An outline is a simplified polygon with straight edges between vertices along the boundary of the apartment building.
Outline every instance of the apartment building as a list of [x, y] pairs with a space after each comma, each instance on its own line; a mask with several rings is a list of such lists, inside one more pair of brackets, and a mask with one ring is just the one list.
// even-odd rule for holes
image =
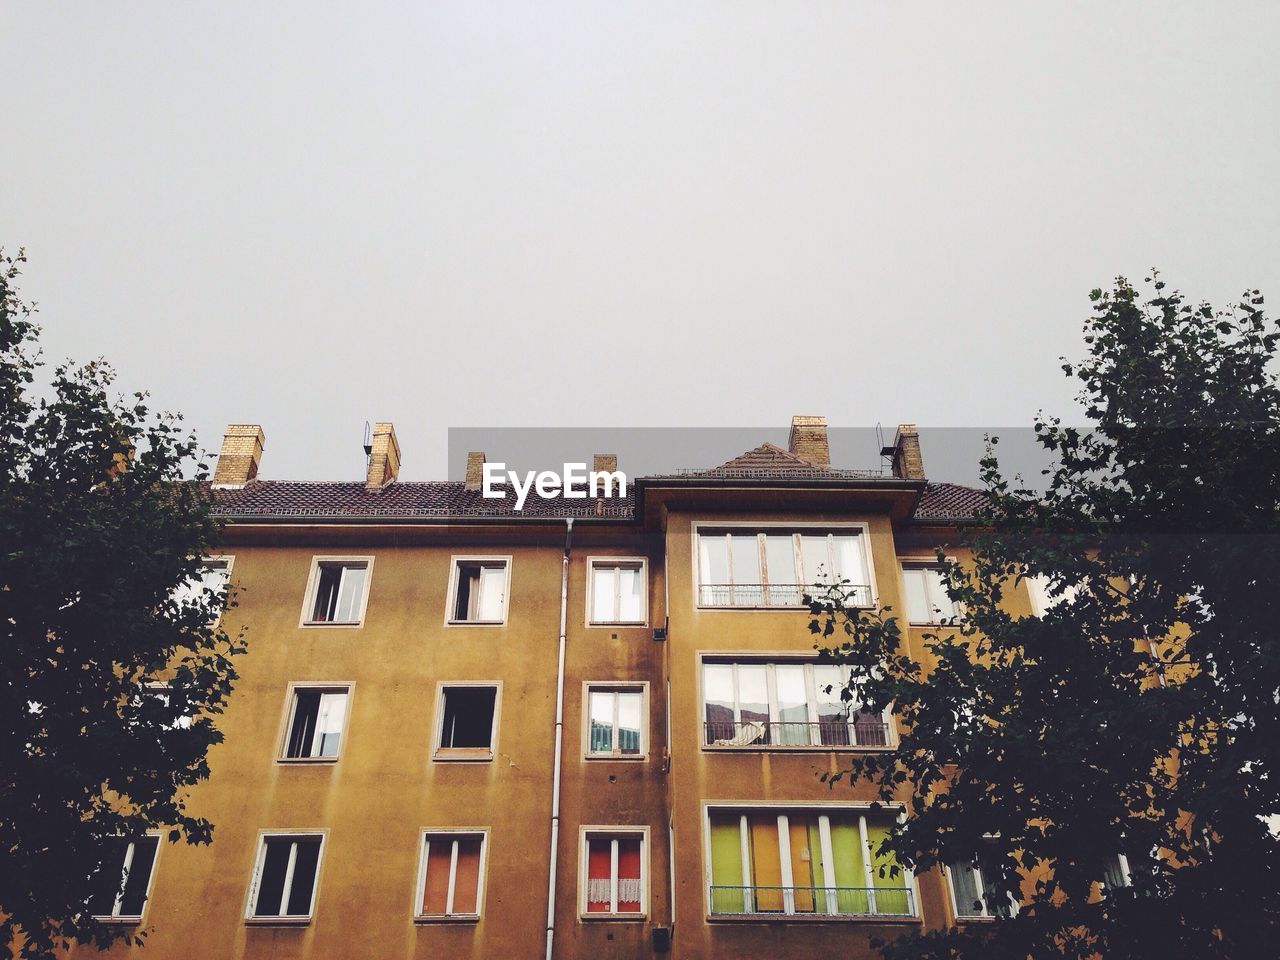
[[[823, 418], [795, 417], [787, 449], [766, 443], [716, 467], [634, 479], [625, 493], [584, 499], [487, 500], [480, 491], [484, 454], [471, 454], [463, 482], [402, 482], [394, 427], [376, 425], [364, 482], [288, 482], [257, 478], [265, 439], [258, 426], [229, 426], [215, 477], [227, 532], [221, 554], [206, 560], [210, 579], [228, 579], [239, 595], [225, 626], [249, 637], [236, 688], [193, 806], [217, 825], [211, 846], [169, 845], [151, 837], [120, 847], [125, 890], [102, 899], [102, 916], [150, 930], [146, 948], [113, 947], [112, 954], [193, 958], [633, 958], [871, 957], [870, 938], [984, 918], [981, 869], [966, 864], [920, 876], [882, 874], [876, 845], [898, 811], [874, 805], [867, 785], [828, 787], [817, 775], [840, 769], [855, 751], [892, 751], [898, 737], [893, 717], [842, 705], [839, 668], [818, 664], [801, 595], [814, 583], [848, 580], [851, 603], [907, 610], [911, 637], [950, 612], [933, 563], [935, 545], [955, 549], [956, 531], [982, 499], [974, 489], [926, 480], [917, 430], [901, 425], [879, 469], [833, 467]], [[614, 458], [596, 456], [596, 469], [613, 470]]]

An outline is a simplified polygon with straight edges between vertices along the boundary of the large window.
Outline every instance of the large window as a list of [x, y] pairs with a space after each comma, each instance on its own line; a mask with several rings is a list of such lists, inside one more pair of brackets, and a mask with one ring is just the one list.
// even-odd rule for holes
[[582, 828], [583, 883], [581, 909], [585, 916], [642, 917], [646, 909], [647, 851], [647, 830], [632, 828]]
[[703, 661], [704, 743], [710, 747], [892, 747], [892, 729], [888, 714], [862, 709], [841, 699], [841, 692], [849, 676], [847, 669], [826, 663], [710, 660]]
[[326, 625], [355, 626], [362, 622], [366, 606], [371, 558], [333, 558], [319, 557], [314, 560], [304, 612], [304, 625]]
[[732, 528], [727, 529], [699, 528], [697, 533], [698, 551], [698, 605], [706, 607], [741, 607], [786, 608], [802, 607], [804, 594], [816, 595], [832, 585], [842, 585], [847, 605], [866, 606], [871, 604], [870, 576], [863, 536], [856, 531], [839, 531]]
[[423, 832], [415, 918], [421, 920], [477, 919], [480, 913], [486, 834], [481, 830], [440, 830], [430, 829]]
[[501, 624], [506, 620], [509, 561], [502, 558], [454, 559], [450, 597], [449, 622], [456, 624]]
[[713, 807], [708, 810], [710, 872], [709, 905], [711, 915], [820, 916], [852, 917], [916, 915], [914, 887], [910, 871], [894, 870], [895, 860], [879, 848], [889, 829], [883, 815], [849, 809], [761, 808], [733, 809]]
[[647, 619], [646, 610], [645, 565], [643, 560], [592, 559], [590, 563], [589, 606], [589, 624], [594, 625], [613, 625], [644, 624]]
[[443, 760], [492, 760], [496, 734], [498, 685], [491, 683], [464, 683], [441, 685], [435, 758]]
[[103, 854], [102, 865], [95, 877], [96, 890], [90, 902], [90, 913], [97, 919], [107, 921], [136, 922], [141, 920], [149, 893], [159, 842], [159, 834], [148, 834], [134, 839], [121, 837], [108, 842]]
[[994, 873], [980, 862], [947, 864], [947, 874], [951, 883], [956, 919], [986, 919], [1012, 916], [1017, 910], [1017, 904], [1011, 899], [998, 898], [990, 892], [989, 878]]
[[195, 579], [185, 582], [174, 592], [173, 599], [182, 605], [200, 601], [208, 591], [221, 597], [224, 604], [233, 560], [231, 556], [202, 557], [199, 574]]
[[247, 920], [304, 922], [311, 919], [324, 836], [319, 833], [273, 833], [261, 835], [250, 892]]
[[350, 690], [348, 686], [298, 686], [293, 687], [287, 729], [282, 758], [289, 760], [337, 760], [347, 713]]
[[642, 758], [646, 751], [645, 687], [638, 685], [619, 685], [587, 684], [588, 757]]
[[905, 563], [902, 568], [902, 573], [908, 617], [910, 623], [938, 623], [959, 615], [959, 608], [948, 596], [944, 583], [942, 568], [935, 564], [921, 563]]

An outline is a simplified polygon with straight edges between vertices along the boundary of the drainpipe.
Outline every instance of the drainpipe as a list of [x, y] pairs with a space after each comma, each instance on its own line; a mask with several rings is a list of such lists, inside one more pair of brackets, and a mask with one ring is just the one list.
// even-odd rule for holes
[[552, 960], [555, 919], [555, 889], [556, 885], [558, 840], [560, 821], [560, 790], [562, 751], [568, 580], [569, 564], [572, 541], [573, 518], [566, 518], [566, 531], [562, 565], [559, 630], [554, 749], [552, 781], [552, 798], [548, 890], [547, 897], [548, 902], [546, 936], [545, 960]]

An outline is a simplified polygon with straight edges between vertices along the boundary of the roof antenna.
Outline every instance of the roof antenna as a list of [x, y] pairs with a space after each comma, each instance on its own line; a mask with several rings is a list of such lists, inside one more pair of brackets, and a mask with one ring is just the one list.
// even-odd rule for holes
[[366, 457], [370, 457], [372, 452], [371, 431], [371, 424], [367, 419], [364, 425], [363, 442], [363, 447]]

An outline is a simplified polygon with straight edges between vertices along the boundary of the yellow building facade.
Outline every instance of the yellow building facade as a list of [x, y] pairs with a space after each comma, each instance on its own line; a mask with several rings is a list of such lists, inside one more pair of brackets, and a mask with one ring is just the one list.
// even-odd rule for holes
[[376, 426], [365, 482], [311, 483], [258, 479], [264, 435], [252, 424], [229, 427], [215, 480], [226, 529], [222, 553], [208, 560], [211, 577], [226, 577], [237, 597], [223, 624], [249, 642], [204, 783], [192, 794], [191, 807], [216, 825], [211, 846], [130, 846], [132, 891], [103, 914], [149, 932], [146, 947], [112, 947], [112, 955], [200, 958], [679, 958], [871, 957], [870, 938], [982, 919], [964, 870], [891, 875], [875, 847], [897, 811], [874, 805], [870, 786], [822, 783], [857, 751], [895, 749], [895, 721], [839, 703], [839, 669], [818, 663], [801, 595], [812, 583], [846, 580], [852, 602], [909, 611], [911, 638], [947, 613], [932, 565], [934, 546], [951, 544], [982, 496], [969, 488], [926, 480], [915, 427], [900, 426], [882, 471], [833, 468], [822, 418], [796, 417], [787, 448], [765, 444], [717, 467], [634, 480], [624, 496], [490, 501], [479, 490], [483, 455], [473, 454], [463, 483], [402, 483], [394, 428]]

